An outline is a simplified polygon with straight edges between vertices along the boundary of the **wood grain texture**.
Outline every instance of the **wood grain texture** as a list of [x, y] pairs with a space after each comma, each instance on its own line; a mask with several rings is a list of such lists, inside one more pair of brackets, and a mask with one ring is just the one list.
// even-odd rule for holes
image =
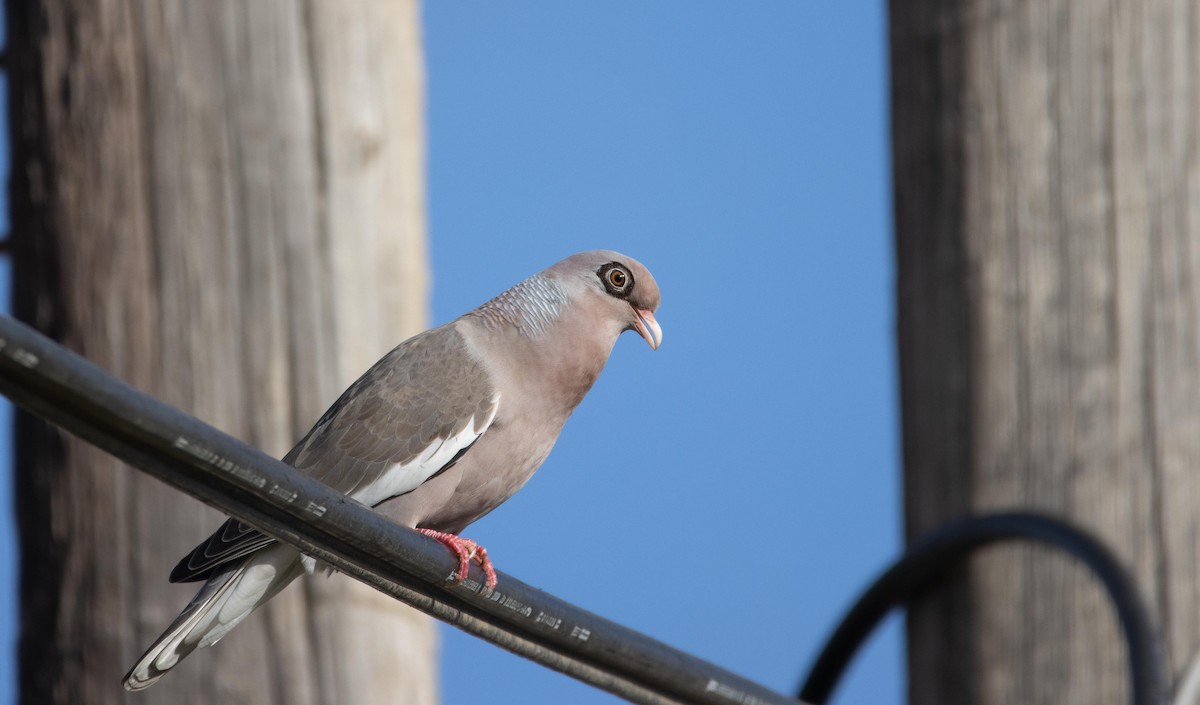
[[[423, 71], [417, 2], [387, 2], [110, 0], [9, 0], [14, 306], [18, 315], [136, 386], [272, 453], [282, 454], [354, 378], [393, 345], [425, 325], [428, 285], [424, 228]], [[24, 703], [428, 703], [435, 700], [433, 629], [426, 618], [343, 577], [308, 579], [292, 587], [214, 648], [196, 653], [152, 689], [132, 697], [119, 688], [121, 675], [188, 599], [194, 588], [165, 582], [172, 563], [218, 524], [218, 514], [74, 439], [22, 416], [17, 423], [17, 497], [22, 550], [21, 698]]]
[[[1030, 507], [1063, 514], [1102, 536], [1134, 572], [1164, 631], [1171, 672], [1178, 676], [1200, 646], [1200, 282], [1200, 9], [1190, 0], [1160, 0], [1081, 3], [1064, 0], [892, 1], [891, 8], [893, 127], [900, 354], [907, 528], [910, 539], [951, 517], [997, 508]], [[909, 612], [910, 701], [924, 703], [1123, 703], [1128, 699], [1124, 653], [1115, 619], [1100, 589], [1082, 569], [1064, 558], [1031, 549], [998, 549], [979, 557], [953, 587], [940, 591]]]

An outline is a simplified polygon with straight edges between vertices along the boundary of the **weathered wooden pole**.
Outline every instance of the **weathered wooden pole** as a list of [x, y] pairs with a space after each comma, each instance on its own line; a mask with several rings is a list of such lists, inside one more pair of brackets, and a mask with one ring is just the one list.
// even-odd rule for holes
[[[314, 1], [10, 0], [7, 4], [13, 165], [11, 189], [15, 313], [120, 377], [266, 450], [282, 454], [350, 381], [387, 349], [424, 325], [427, 305], [423, 163], [423, 68], [417, 2]], [[218, 525], [216, 513], [61, 432], [22, 415], [17, 424], [16, 496], [21, 546], [20, 698], [22, 703], [431, 703], [435, 698], [432, 626], [417, 614], [344, 577], [316, 577], [295, 585], [213, 649], [196, 653], [151, 690], [130, 697], [120, 688], [122, 674], [196, 589], [165, 583], [174, 560]]]
[[[891, 21], [894, 163], [903, 431], [907, 528], [910, 538], [951, 517], [1000, 507], [1033, 507], [1061, 513], [1087, 526], [1114, 547], [1134, 572], [1164, 631], [1170, 667], [1177, 678], [1200, 646], [1200, 221], [1200, 14], [1191, 0], [1109, 1], [892, 0]], [[1125, 658], [1110, 608], [1093, 582], [1070, 561], [1032, 550], [998, 550], [979, 558], [955, 585], [913, 609], [909, 619], [910, 702], [995, 704], [1126, 703]]]

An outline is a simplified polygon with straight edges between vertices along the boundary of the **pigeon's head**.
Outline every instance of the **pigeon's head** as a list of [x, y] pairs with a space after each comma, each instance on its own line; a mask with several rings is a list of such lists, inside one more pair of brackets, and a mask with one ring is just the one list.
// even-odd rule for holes
[[652, 349], [657, 349], [662, 341], [663, 333], [654, 315], [660, 303], [660, 293], [657, 283], [647, 268], [633, 258], [608, 250], [596, 250], [576, 254], [554, 265], [547, 273], [568, 285], [574, 295], [584, 298], [590, 306], [597, 306], [607, 313], [606, 317], [617, 322], [623, 330], [634, 330], [645, 339]]

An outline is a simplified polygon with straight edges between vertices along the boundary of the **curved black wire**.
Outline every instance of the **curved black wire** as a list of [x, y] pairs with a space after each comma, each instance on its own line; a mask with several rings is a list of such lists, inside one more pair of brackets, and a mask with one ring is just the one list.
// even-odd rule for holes
[[1134, 582], [1109, 549], [1093, 536], [1060, 519], [1035, 513], [1014, 512], [966, 518], [950, 522], [915, 542], [903, 557], [877, 579], [845, 616], [814, 663], [798, 694], [800, 699], [813, 705], [824, 705], [856, 651], [892, 608], [909, 602], [935, 583], [948, 569], [961, 562], [974, 550], [997, 542], [1014, 539], [1032, 540], [1065, 550], [1086, 564], [1102, 583], [1114, 605], [1128, 646], [1131, 698], [1133, 705], [1165, 705], [1168, 701], [1167, 668], [1152, 621]]

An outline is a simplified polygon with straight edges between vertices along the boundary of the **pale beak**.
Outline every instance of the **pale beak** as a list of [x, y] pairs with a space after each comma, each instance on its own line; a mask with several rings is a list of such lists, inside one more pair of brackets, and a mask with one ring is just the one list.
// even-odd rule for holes
[[644, 309], [639, 309], [635, 308], [636, 321], [634, 323], [635, 330], [642, 336], [654, 351], [661, 345], [663, 337], [662, 330], [651, 311]]

